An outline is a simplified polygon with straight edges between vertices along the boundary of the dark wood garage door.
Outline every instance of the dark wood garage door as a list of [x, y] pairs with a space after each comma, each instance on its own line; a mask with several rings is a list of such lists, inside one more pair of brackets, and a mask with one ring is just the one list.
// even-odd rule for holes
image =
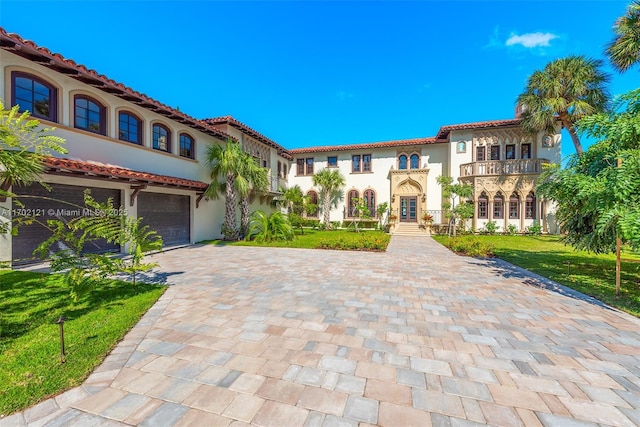
[[[84, 207], [84, 193], [85, 187], [56, 184], [49, 184], [51, 192], [37, 184], [24, 187], [16, 187], [12, 189], [16, 194], [26, 196], [19, 198], [24, 207], [14, 202], [12, 207], [16, 213], [31, 214], [37, 216], [38, 221], [45, 223], [49, 219], [56, 219], [69, 220], [82, 214], [79, 207]], [[30, 263], [39, 261], [33, 254], [34, 250], [51, 235], [47, 228], [37, 222], [32, 224], [20, 226], [17, 235], [12, 237], [12, 264], [18, 264]], [[114, 189], [91, 188], [91, 196], [99, 202], [106, 202], [108, 198], [113, 198], [115, 208], [120, 206], [120, 190]], [[108, 243], [102, 239], [85, 243], [85, 250], [92, 253], [109, 252], [119, 252], [119, 246]], [[51, 248], [55, 250], [61, 248]]]
[[142, 192], [137, 196], [138, 213], [138, 217], [143, 217], [143, 224], [148, 226], [162, 237], [165, 246], [181, 244], [185, 244], [190, 242], [190, 196], [161, 194], [161, 193]]

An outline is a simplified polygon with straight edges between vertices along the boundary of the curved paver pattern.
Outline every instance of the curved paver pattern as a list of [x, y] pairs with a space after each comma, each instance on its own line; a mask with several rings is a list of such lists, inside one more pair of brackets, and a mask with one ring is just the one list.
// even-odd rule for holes
[[546, 290], [554, 285], [497, 260], [479, 260], [456, 256], [428, 238], [393, 236], [388, 253], [370, 253], [239, 247], [193, 246], [154, 256], [161, 266], [158, 274], [173, 286], [81, 387], [1, 421], [0, 426], [13, 425], [187, 425], [334, 426], [363, 424], [441, 426], [501, 425], [506, 426], [640, 425], [640, 321], [563, 289]]

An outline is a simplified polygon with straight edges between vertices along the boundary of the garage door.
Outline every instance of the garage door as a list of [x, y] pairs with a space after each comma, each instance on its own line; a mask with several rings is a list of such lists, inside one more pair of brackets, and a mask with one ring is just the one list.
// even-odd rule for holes
[[[37, 184], [24, 187], [16, 187], [12, 189], [16, 194], [26, 196], [19, 198], [24, 207], [14, 202], [12, 207], [14, 211], [37, 215], [39, 221], [45, 223], [50, 219], [56, 219], [69, 220], [81, 215], [81, 207], [84, 207], [84, 193], [85, 187], [55, 184], [49, 184], [51, 192]], [[39, 261], [32, 253], [44, 240], [50, 237], [51, 233], [45, 226], [37, 223], [28, 225], [20, 226], [17, 235], [12, 237], [12, 264], [19, 264], [31, 263]], [[91, 188], [91, 196], [99, 202], [106, 202], [108, 198], [112, 198], [116, 207], [120, 207], [120, 190], [113, 189]], [[92, 253], [109, 252], [118, 252], [120, 246], [108, 243], [104, 239], [85, 243], [85, 250]]]
[[161, 193], [142, 192], [137, 196], [138, 213], [138, 217], [143, 217], [143, 224], [148, 226], [162, 237], [165, 246], [184, 244], [190, 243], [190, 196], [161, 194]]

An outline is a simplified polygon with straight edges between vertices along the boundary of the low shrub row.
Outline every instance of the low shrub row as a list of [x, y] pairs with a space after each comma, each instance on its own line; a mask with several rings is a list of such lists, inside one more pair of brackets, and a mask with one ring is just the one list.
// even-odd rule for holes
[[492, 245], [483, 242], [474, 236], [472, 235], [464, 235], [454, 238], [450, 238], [443, 242], [444, 245], [454, 252], [474, 257], [485, 257], [492, 256], [494, 248]]
[[372, 234], [366, 233], [354, 233], [351, 235], [342, 236], [337, 239], [322, 239], [316, 247], [322, 249], [349, 250], [382, 251], [385, 251], [390, 239], [390, 235], [379, 233]]

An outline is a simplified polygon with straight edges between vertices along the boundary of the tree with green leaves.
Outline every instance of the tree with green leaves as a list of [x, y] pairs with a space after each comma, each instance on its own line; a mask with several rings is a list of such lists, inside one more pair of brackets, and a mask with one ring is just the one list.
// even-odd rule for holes
[[386, 225], [388, 220], [388, 216], [390, 212], [389, 202], [385, 202], [378, 204], [378, 205], [376, 209], [376, 215], [378, 219], [379, 223], [379, 229], [382, 230], [384, 229]]
[[615, 33], [614, 39], [608, 44], [605, 51], [613, 65], [619, 72], [624, 72], [633, 66], [640, 63], [640, 0], [634, 0], [627, 8], [626, 14], [617, 19], [613, 29]]
[[355, 218], [354, 223], [354, 230], [357, 234], [360, 230], [359, 225], [360, 220], [365, 219], [371, 219], [371, 214], [368, 207], [365, 198], [354, 198], [353, 200], [354, 204], [353, 209], [353, 214]]
[[322, 201], [323, 221], [325, 229], [331, 229], [330, 215], [331, 207], [337, 205], [342, 195], [341, 191], [343, 186], [345, 185], [345, 179], [337, 169], [330, 169], [326, 168], [319, 171], [312, 176], [314, 186], [318, 187], [320, 191], [320, 197]]
[[318, 207], [316, 204], [310, 203], [310, 198], [304, 195], [299, 185], [295, 185], [284, 190], [281, 190], [283, 194], [283, 201], [282, 205], [287, 211], [290, 224], [295, 228], [299, 228], [302, 234], [304, 234], [303, 223], [304, 223], [303, 214], [307, 214], [308, 215], [313, 214], [317, 211]]
[[569, 57], [557, 59], [547, 64], [544, 69], [535, 71], [529, 78], [524, 92], [518, 96], [517, 103], [524, 107], [521, 116], [521, 124], [524, 131], [531, 134], [536, 134], [542, 131], [552, 134], [557, 133], [558, 120], [568, 132], [573, 142], [577, 154], [582, 154], [583, 150], [575, 125], [576, 121], [583, 117], [605, 111], [609, 100], [609, 93], [607, 87], [610, 76], [601, 70], [603, 61], [590, 59], [583, 56], [569, 56]]
[[633, 250], [640, 250], [640, 88], [616, 99], [610, 112], [585, 117], [577, 123], [578, 130], [588, 136], [599, 140], [582, 155], [570, 158], [566, 169], [555, 164], [542, 174], [538, 192], [557, 204], [556, 215], [564, 234], [563, 241], [578, 249], [601, 253], [616, 253], [616, 294], [620, 294], [620, 246], [628, 243]]
[[246, 236], [248, 231], [250, 220], [250, 204], [253, 199], [258, 196], [263, 195], [268, 191], [270, 183], [267, 170], [259, 165], [257, 161], [248, 153], [244, 152], [244, 157], [241, 168], [235, 180], [235, 186], [240, 198], [240, 232], [241, 236]]
[[43, 158], [54, 153], [65, 154], [66, 150], [63, 146], [65, 142], [63, 138], [51, 134], [52, 128], [41, 128], [38, 120], [32, 118], [28, 112], [20, 113], [18, 105], [6, 111], [0, 100], [0, 196], [8, 197], [13, 195], [8, 192], [9, 185], [24, 185], [41, 180], [40, 176], [44, 171]]
[[[50, 269], [54, 272], [65, 272], [64, 277], [72, 298], [76, 301], [103, 280], [118, 273], [126, 273], [131, 275], [135, 286], [138, 272], [149, 271], [156, 263], [143, 263], [144, 257], [148, 252], [161, 250], [163, 243], [162, 238], [157, 233], [142, 225], [143, 218], [130, 218], [124, 209], [114, 207], [112, 198], [101, 204], [94, 200], [87, 189], [84, 196], [85, 208], [90, 214], [72, 218], [67, 221], [56, 219], [50, 219], [43, 225], [51, 231], [50, 237], [40, 244], [35, 252], [43, 259], [51, 259]], [[128, 257], [122, 257], [118, 254], [90, 253], [85, 250], [86, 244], [101, 239], [127, 248]], [[63, 248], [52, 251], [52, 248]]]
[[225, 240], [238, 240], [238, 233], [236, 219], [237, 193], [236, 195], [236, 180], [240, 174], [244, 166], [245, 158], [245, 154], [238, 142], [228, 139], [224, 147], [214, 143], [208, 146], [206, 161], [210, 169], [211, 182], [205, 193], [206, 196], [217, 200], [221, 194], [224, 194], [225, 200], [225, 214], [222, 232]]
[[443, 197], [447, 200], [441, 204], [445, 212], [445, 217], [449, 219], [449, 235], [455, 237], [458, 225], [461, 224], [464, 230], [466, 220], [472, 218], [474, 213], [474, 205], [465, 201], [473, 196], [474, 187], [469, 184], [453, 183], [453, 178], [448, 176], [437, 176], [437, 182], [442, 188]]

